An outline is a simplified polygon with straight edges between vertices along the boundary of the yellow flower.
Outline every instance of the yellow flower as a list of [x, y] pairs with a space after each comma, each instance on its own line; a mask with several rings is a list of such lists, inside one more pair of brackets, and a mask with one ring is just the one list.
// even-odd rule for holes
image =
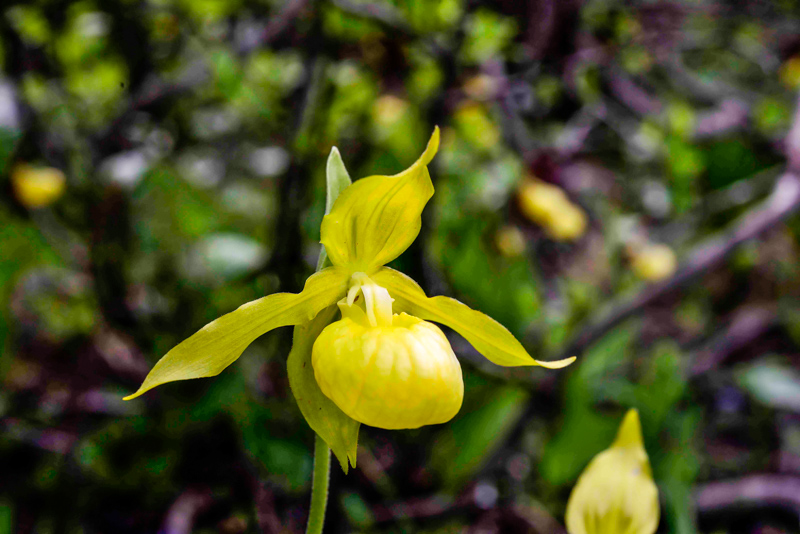
[[648, 244], [634, 254], [631, 264], [632, 270], [639, 278], [649, 281], [659, 281], [669, 277], [674, 273], [677, 267], [677, 260], [674, 252], [669, 246], [662, 244]]
[[61, 197], [66, 187], [66, 178], [61, 170], [47, 167], [37, 168], [24, 163], [15, 167], [11, 174], [12, 183], [16, 197], [24, 207], [34, 209], [49, 206]]
[[658, 490], [653, 480], [647, 453], [644, 449], [638, 412], [632, 408], [626, 415], [620, 427], [616, 438], [611, 447], [596, 456], [581, 475], [569, 498], [566, 514], [566, 526], [570, 534], [653, 534], [658, 526], [659, 518]]
[[[139, 389], [128, 400], [166, 382], [217, 375], [240, 356], [244, 349], [259, 336], [279, 326], [295, 325], [292, 351], [287, 362], [290, 384], [302, 412], [311, 427], [327, 442], [346, 470], [348, 458], [354, 466], [359, 422], [386, 428], [412, 428], [448, 420], [459, 410], [463, 393], [460, 367], [440, 329], [426, 321], [441, 323], [458, 332], [489, 360], [501, 366], [539, 365], [558, 369], [571, 363], [574, 358], [553, 362], [540, 362], [533, 359], [507, 329], [489, 317], [445, 296], [428, 297], [412, 279], [383, 265], [398, 257], [415, 239], [421, 228], [421, 211], [434, 193], [427, 167], [438, 149], [439, 131], [437, 127], [421, 157], [408, 169], [394, 176], [373, 176], [351, 183], [337, 151], [333, 150], [328, 162], [329, 209], [321, 224], [321, 241], [324, 247], [319, 266], [324, 268], [326, 255], [331, 264], [309, 277], [301, 294], [277, 293], [246, 304], [211, 323], [167, 353], [150, 372]], [[342, 317], [335, 321], [338, 307]]]
[[523, 214], [531, 221], [541, 226], [552, 240], [567, 241], [575, 240], [582, 236], [585, 231], [587, 223], [586, 215], [581, 208], [570, 201], [562, 189], [554, 185], [545, 183], [538, 180], [529, 180], [520, 187], [518, 194], [520, 208]]

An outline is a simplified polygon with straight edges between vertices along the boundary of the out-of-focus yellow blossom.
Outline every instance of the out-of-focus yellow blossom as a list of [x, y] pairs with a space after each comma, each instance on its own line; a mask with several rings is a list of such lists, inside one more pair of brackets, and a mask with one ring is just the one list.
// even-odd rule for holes
[[664, 244], [649, 244], [634, 253], [631, 262], [632, 271], [640, 278], [649, 281], [659, 281], [669, 277], [674, 273], [677, 267], [677, 259], [672, 249], [668, 246]]
[[638, 412], [632, 408], [626, 415], [610, 448], [602, 452], [595, 457], [581, 475], [569, 498], [566, 513], [566, 524], [569, 534], [653, 534], [658, 526], [659, 518], [658, 490], [653, 480], [647, 453], [644, 448]]
[[460, 134], [476, 147], [485, 150], [491, 149], [497, 145], [501, 138], [501, 134], [498, 128], [483, 106], [473, 101], [468, 101], [460, 106], [454, 113], [454, 121]]
[[521, 211], [528, 219], [542, 227], [551, 238], [565, 241], [576, 240], [584, 234], [587, 224], [587, 219], [583, 209], [571, 202], [560, 187], [537, 180], [528, 180], [518, 189], [518, 198]]
[[[427, 320], [445, 324], [463, 336], [482, 354], [496, 364], [507, 366], [538, 365], [558, 369], [571, 363], [575, 358], [545, 363], [533, 359], [507, 329], [489, 317], [447, 296], [428, 297], [412, 279], [384, 265], [399, 256], [415, 239], [421, 228], [421, 212], [434, 192], [427, 166], [439, 147], [439, 132], [436, 128], [423, 154], [410, 168], [394, 176], [371, 176], [357, 181], [340, 192], [321, 224], [321, 241], [331, 265], [309, 277], [301, 294], [278, 293], [246, 304], [211, 323], [167, 353], [150, 372], [141, 386], [128, 400], [166, 382], [217, 375], [240, 356], [244, 349], [259, 336], [279, 326], [295, 325], [294, 345], [289, 358], [289, 380], [304, 416], [315, 431], [329, 444], [346, 470], [348, 459], [354, 466], [359, 422], [390, 429], [411, 428], [447, 421], [457, 413], [464, 393], [460, 367], [443, 333]], [[342, 317], [335, 321], [337, 305]]]
[[782, 84], [791, 89], [795, 89], [800, 88], [800, 56], [794, 56], [784, 62], [779, 71], [779, 77]]
[[521, 255], [525, 252], [526, 244], [525, 238], [521, 230], [515, 226], [505, 226], [496, 233], [496, 245], [503, 256], [510, 257], [517, 257]]
[[396, 96], [387, 94], [380, 97], [376, 100], [373, 106], [373, 113], [376, 123], [385, 128], [390, 128], [396, 124], [403, 116], [409, 110], [409, 106], [408, 102]]
[[497, 93], [499, 85], [497, 78], [486, 74], [480, 74], [470, 78], [464, 83], [463, 88], [464, 92], [471, 98], [475, 100], [483, 101], [492, 99]]
[[59, 169], [48, 167], [36, 167], [26, 164], [18, 164], [11, 173], [11, 180], [15, 194], [20, 203], [29, 208], [34, 209], [49, 206], [61, 197], [66, 187], [66, 179], [64, 173]]

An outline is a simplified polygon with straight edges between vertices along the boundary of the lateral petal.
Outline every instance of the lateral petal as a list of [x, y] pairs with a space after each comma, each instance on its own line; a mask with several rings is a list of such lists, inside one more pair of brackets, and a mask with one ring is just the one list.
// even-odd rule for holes
[[304, 323], [312, 320], [319, 311], [333, 304], [346, 293], [347, 274], [337, 268], [327, 268], [309, 277], [302, 292], [298, 294], [278, 293], [250, 302], [208, 324], [186, 340], [176, 346], [158, 361], [135, 393], [123, 399], [130, 400], [159, 385], [172, 381], [215, 376], [236, 360], [250, 343], [263, 334], [277, 327]]
[[323, 219], [321, 227], [321, 241], [332, 263], [337, 266], [345, 266], [353, 272], [371, 272], [399, 256], [416, 238], [420, 231], [422, 210], [433, 194], [434, 189], [426, 166], [432, 159], [438, 149], [439, 131], [438, 126], [432, 134], [425, 151], [411, 167], [394, 176], [373, 176], [356, 181], [340, 194], [329, 213]]
[[459, 333], [480, 353], [495, 364], [503, 366], [541, 366], [551, 369], [557, 369], [565, 367], [574, 361], [575, 357], [550, 362], [534, 360], [514, 336], [502, 325], [487, 315], [472, 309], [457, 300], [445, 296], [428, 297], [415, 281], [402, 273], [389, 268], [384, 268], [371, 276], [375, 283], [386, 288], [395, 300], [394, 304], [395, 308], [423, 319], [444, 324]]

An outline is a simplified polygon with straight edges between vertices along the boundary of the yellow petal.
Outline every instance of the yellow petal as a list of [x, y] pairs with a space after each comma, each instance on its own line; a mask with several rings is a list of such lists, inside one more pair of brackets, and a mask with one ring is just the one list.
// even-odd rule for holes
[[438, 149], [439, 131], [438, 126], [434, 131], [425, 151], [413, 165], [401, 173], [393, 176], [374, 176], [358, 180], [340, 194], [329, 214], [324, 217], [321, 228], [321, 240], [333, 265], [346, 267], [352, 272], [364, 272], [368, 274], [397, 257], [414, 241], [420, 231], [422, 210], [433, 194], [433, 186], [426, 166], [432, 159]]
[[612, 446], [596, 456], [581, 475], [569, 498], [565, 519], [569, 534], [600, 534], [613, 533], [636, 534], [653, 534], [657, 528], [660, 514], [657, 487], [653, 481], [648, 456], [643, 446], [640, 423], [636, 410], [630, 410], [621, 424], [617, 437]]
[[643, 449], [644, 447], [640, 420], [636, 409], [630, 409], [626, 414], [620, 426], [615, 440], [611, 447], [631, 447]]
[[314, 375], [321, 391], [345, 413], [355, 420], [371, 426], [387, 429], [406, 429], [447, 422], [455, 416], [462, 404], [464, 388], [460, 365], [447, 339], [439, 328], [431, 323], [406, 314], [395, 315], [392, 325], [375, 326], [346, 317], [325, 327], [314, 344], [312, 355]]
[[132, 399], [157, 386], [172, 381], [215, 376], [236, 360], [250, 343], [263, 334], [277, 327], [310, 322], [319, 311], [333, 304], [344, 295], [348, 278], [345, 273], [335, 268], [327, 268], [309, 277], [302, 292], [298, 294], [278, 293], [248, 303], [210, 323], [171, 350], [157, 362], [137, 391], [124, 399]]
[[553, 369], [563, 368], [574, 361], [574, 357], [552, 362], [544, 362], [533, 359], [511, 333], [502, 325], [487, 315], [472, 309], [457, 300], [443, 296], [427, 297], [419, 286], [408, 276], [389, 268], [383, 268], [371, 277], [376, 283], [386, 288], [394, 299], [395, 310], [405, 312], [423, 319], [444, 324], [459, 333], [479, 352], [493, 363], [504, 366], [520, 366], [537, 365]]

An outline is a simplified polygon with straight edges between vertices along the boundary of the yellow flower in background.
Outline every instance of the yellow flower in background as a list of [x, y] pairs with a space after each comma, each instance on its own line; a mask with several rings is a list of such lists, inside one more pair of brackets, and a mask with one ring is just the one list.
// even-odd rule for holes
[[677, 259], [674, 252], [669, 246], [662, 244], [648, 244], [633, 254], [631, 265], [632, 270], [639, 278], [649, 281], [659, 281], [669, 277], [674, 273], [677, 267]]
[[21, 204], [30, 209], [35, 209], [49, 206], [62, 196], [66, 188], [66, 179], [64, 173], [58, 169], [49, 167], [36, 167], [26, 164], [18, 164], [11, 173], [11, 180], [15, 195]]
[[153, 368], [137, 391], [128, 400], [166, 382], [217, 375], [237, 359], [254, 339], [279, 326], [296, 325], [288, 365], [290, 385], [308, 424], [328, 443], [346, 470], [348, 458], [354, 466], [359, 422], [390, 429], [411, 428], [447, 421], [457, 413], [464, 393], [460, 367], [443, 333], [428, 320], [446, 325], [463, 336], [490, 361], [502, 366], [542, 366], [555, 369], [569, 365], [575, 358], [543, 363], [532, 358], [506, 328], [489, 317], [453, 299], [441, 296], [428, 297], [410, 277], [383, 265], [398, 257], [415, 239], [421, 228], [421, 212], [434, 192], [427, 166], [438, 150], [439, 132], [436, 128], [422, 156], [408, 169], [394, 176], [373, 176], [351, 183], [335, 148], [328, 161], [329, 209], [321, 224], [321, 239], [324, 249], [319, 265], [332, 264], [309, 277], [301, 294], [278, 293], [250, 302], [211, 323], [167, 353]]
[[548, 236], [555, 240], [564, 241], [571, 241], [580, 238], [585, 232], [587, 224], [587, 218], [582, 208], [570, 201], [562, 189], [554, 185], [537, 180], [526, 180], [518, 191], [519, 206], [523, 214], [530, 220], [544, 229]]
[[566, 514], [566, 524], [569, 534], [653, 534], [658, 526], [659, 518], [658, 490], [653, 480], [647, 453], [644, 448], [638, 412], [631, 408], [624, 418], [615, 440], [610, 447], [596, 456], [581, 475], [569, 498]]
[[800, 56], [792, 56], [781, 65], [779, 72], [779, 77], [783, 85], [791, 89], [797, 89], [800, 85]]
[[511, 258], [520, 256], [525, 253], [526, 245], [525, 237], [521, 230], [515, 226], [504, 226], [497, 231], [495, 238], [496, 246], [503, 256]]

